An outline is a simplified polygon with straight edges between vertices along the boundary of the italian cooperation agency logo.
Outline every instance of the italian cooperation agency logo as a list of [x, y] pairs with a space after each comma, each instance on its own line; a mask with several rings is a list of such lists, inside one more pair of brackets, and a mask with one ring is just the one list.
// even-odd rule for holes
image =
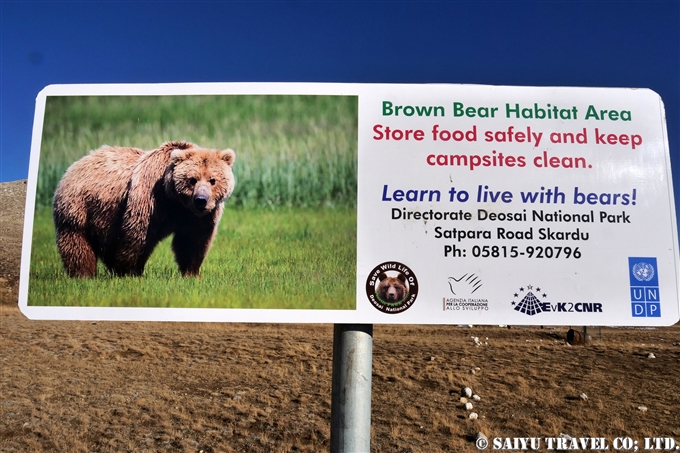
[[388, 261], [378, 265], [370, 272], [366, 282], [366, 293], [369, 300], [374, 307], [384, 313], [393, 314], [397, 314], [405, 311], [413, 305], [417, 297], [419, 288], [417, 279], [415, 273], [407, 266], [402, 263], [394, 261]]
[[443, 311], [488, 311], [489, 307], [488, 300], [480, 295], [479, 291], [483, 286], [483, 282], [481, 276], [473, 272], [465, 272], [448, 277], [447, 282], [452, 296], [447, 296], [443, 297]]

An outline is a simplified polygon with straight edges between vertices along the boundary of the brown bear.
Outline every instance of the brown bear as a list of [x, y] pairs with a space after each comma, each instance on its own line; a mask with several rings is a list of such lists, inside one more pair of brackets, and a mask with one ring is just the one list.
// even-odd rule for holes
[[380, 299], [385, 302], [392, 303], [402, 302], [408, 296], [408, 288], [406, 284], [406, 278], [402, 272], [398, 273], [397, 277], [391, 277], [383, 272], [378, 277], [379, 283], [377, 287], [376, 292]]
[[110, 271], [119, 276], [140, 276], [156, 244], [173, 233], [172, 247], [179, 270], [183, 276], [196, 276], [214, 238], [225, 200], [231, 195], [235, 184], [232, 168], [236, 154], [230, 149], [221, 150], [203, 149], [192, 143], [178, 141], [165, 143], [157, 149], [147, 152], [135, 148], [103, 146], [71, 165], [60, 182], [54, 196], [53, 209], [57, 246], [65, 269], [70, 277], [91, 277], [96, 275], [97, 258], [101, 260]]

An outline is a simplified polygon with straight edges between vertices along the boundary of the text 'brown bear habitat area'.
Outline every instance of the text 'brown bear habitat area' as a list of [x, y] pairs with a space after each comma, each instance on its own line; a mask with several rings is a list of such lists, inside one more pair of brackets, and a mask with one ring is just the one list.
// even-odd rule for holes
[[[329, 450], [332, 349], [332, 325], [39, 321], [28, 321], [16, 307], [25, 191], [25, 182], [0, 183], [0, 452], [206, 452], [316, 452]], [[641, 442], [644, 437], [680, 437], [680, 325], [665, 328], [643, 329], [607, 328], [588, 330], [594, 337], [589, 346], [567, 346], [565, 328], [519, 328], [439, 326], [374, 326], [372, 405], [372, 452], [475, 452], [474, 436], [480, 431], [488, 437], [570, 436], [615, 438], [626, 436]], [[482, 398], [473, 404], [480, 418], [471, 421], [461, 401], [461, 387], [469, 387]]]

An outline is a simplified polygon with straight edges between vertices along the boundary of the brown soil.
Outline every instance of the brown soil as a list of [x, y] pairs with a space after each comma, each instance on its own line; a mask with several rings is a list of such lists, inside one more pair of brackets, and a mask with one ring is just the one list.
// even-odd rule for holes
[[21, 245], [23, 230], [24, 215], [26, 192], [26, 180], [6, 183], [0, 183], [0, 304], [16, 302], [18, 297], [17, 291], [21, 256]]
[[[329, 450], [332, 353], [332, 325], [312, 325], [28, 321], [16, 308], [25, 183], [0, 183], [0, 312], [0, 452], [316, 452]], [[570, 346], [565, 343], [566, 328], [520, 328], [436, 326], [375, 326], [374, 339], [372, 415], [372, 452], [474, 452], [474, 435], [480, 431], [489, 437], [555, 437], [563, 433], [576, 437], [606, 437], [611, 450], [615, 437], [630, 437], [644, 447], [644, 437], [671, 437], [680, 442], [680, 325], [668, 328], [642, 329], [589, 328], [594, 340], [587, 346]], [[461, 388], [469, 385], [482, 399], [473, 405], [480, 418], [471, 421], [460, 399]], [[471, 336], [478, 337], [483, 345], [476, 346]]]

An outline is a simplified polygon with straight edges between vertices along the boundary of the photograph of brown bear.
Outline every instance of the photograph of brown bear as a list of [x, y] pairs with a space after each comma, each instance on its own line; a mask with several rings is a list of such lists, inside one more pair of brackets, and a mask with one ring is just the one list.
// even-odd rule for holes
[[392, 277], [383, 272], [378, 277], [379, 282], [376, 289], [376, 293], [381, 300], [387, 303], [396, 303], [404, 301], [408, 295], [409, 290], [406, 282], [406, 278], [403, 273], [399, 272], [396, 277]]
[[138, 276], [142, 274], [146, 263], [157, 244], [169, 235], [173, 235], [172, 247], [179, 270], [183, 276], [197, 276], [204, 259], [213, 241], [225, 202], [232, 193], [235, 184], [232, 168], [236, 154], [230, 149], [219, 150], [205, 149], [189, 142], [175, 141], [162, 144], [159, 148], [146, 152], [137, 148], [103, 146], [72, 164], [61, 180], [54, 195], [53, 212], [58, 250], [65, 269], [70, 277], [92, 277], [96, 275], [98, 258], [114, 274], [120, 276]]

